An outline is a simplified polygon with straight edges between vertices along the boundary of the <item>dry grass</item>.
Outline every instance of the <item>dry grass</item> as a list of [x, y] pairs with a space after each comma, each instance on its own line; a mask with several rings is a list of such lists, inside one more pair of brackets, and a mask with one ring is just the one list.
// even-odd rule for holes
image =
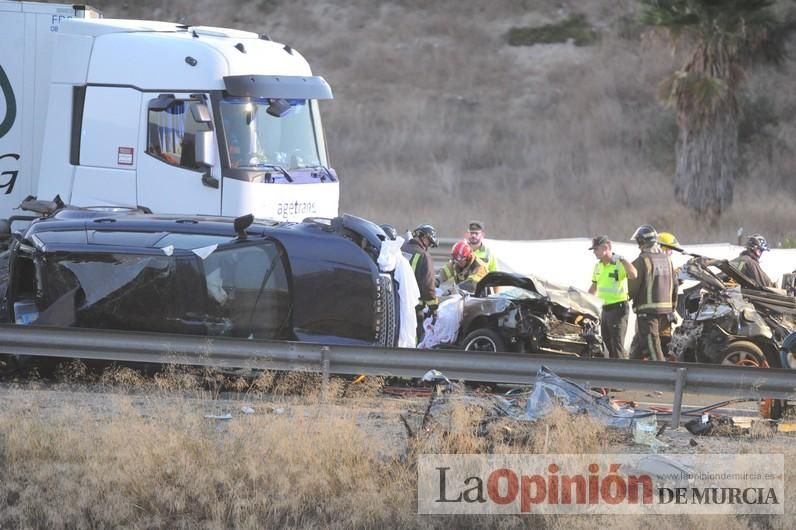
[[[586, 416], [571, 417], [561, 409], [536, 424], [523, 427], [505, 422], [485, 422], [484, 409], [455, 395], [450, 407], [410, 439], [400, 425], [398, 415], [414, 409], [416, 421], [422, 416], [423, 402], [374, 400], [384, 383], [377, 377], [355, 384], [337, 379], [323, 392], [315, 375], [262, 373], [253, 379], [175, 367], [150, 377], [118, 366], [97, 374], [73, 362], [57, 372], [61, 380], [55, 393], [38, 383], [33, 389], [19, 388], [8, 391], [0, 403], [0, 524], [5, 527], [251, 528], [274, 527], [303, 528], [451, 527], [522, 528], [529, 524], [547, 528], [583, 528], [602, 524], [620, 528], [741, 528], [751, 527], [753, 519], [700, 518], [522, 517], [426, 517], [416, 515], [416, 456], [425, 453], [594, 453], [621, 450], [620, 440]], [[232, 410], [234, 419], [226, 421], [206, 419], [204, 414]], [[756, 523], [775, 527], [788, 519], [762, 518]], [[256, 409], [250, 416], [236, 412], [243, 402]], [[796, 488], [796, 479], [789, 471], [787, 492]], [[739, 451], [756, 452], [753, 441]], [[114, 394], [93, 392], [98, 388]]]

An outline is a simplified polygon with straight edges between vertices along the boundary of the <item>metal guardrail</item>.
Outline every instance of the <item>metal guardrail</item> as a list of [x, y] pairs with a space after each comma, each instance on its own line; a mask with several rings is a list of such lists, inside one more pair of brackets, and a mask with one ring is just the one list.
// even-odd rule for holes
[[123, 332], [69, 328], [50, 328], [0, 324], [0, 353], [6, 354], [149, 363], [167, 363], [220, 367], [319, 372], [325, 374], [358, 374], [420, 378], [428, 369], [438, 369], [451, 379], [498, 383], [531, 384], [542, 364], [561, 376], [592, 386], [661, 390], [737, 396], [796, 399], [796, 371], [791, 370], [681, 363], [664, 363], [611, 359], [590, 359], [559, 355], [469, 352], [450, 350], [422, 350], [332, 345], [168, 334]]
[[441, 268], [450, 258], [451, 250], [454, 244], [462, 238], [449, 238], [440, 238], [438, 247], [432, 248], [430, 249], [430, 253], [434, 260], [435, 266], [437, 268]]

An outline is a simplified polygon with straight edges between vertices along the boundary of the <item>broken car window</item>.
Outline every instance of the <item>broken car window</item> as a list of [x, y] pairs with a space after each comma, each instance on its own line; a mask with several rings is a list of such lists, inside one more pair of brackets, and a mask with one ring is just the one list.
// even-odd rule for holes
[[72, 326], [90, 328], [232, 336], [246, 338], [286, 338], [290, 315], [290, 301], [287, 278], [279, 248], [271, 241], [260, 242], [254, 244], [221, 246], [204, 260], [189, 250], [179, 250], [172, 255], [116, 252], [101, 253], [61, 252], [47, 254], [38, 261], [40, 288], [34, 301], [29, 293], [21, 302], [34, 305], [37, 313], [33, 322], [40, 325]]

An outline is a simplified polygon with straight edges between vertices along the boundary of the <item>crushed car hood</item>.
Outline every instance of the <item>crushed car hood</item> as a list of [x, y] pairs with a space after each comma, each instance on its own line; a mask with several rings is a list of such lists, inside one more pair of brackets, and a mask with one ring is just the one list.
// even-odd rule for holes
[[489, 288], [502, 287], [515, 287], [536, 293], [561, 306], [594, 318], [598, 319], [601, 312], [602, 302], [597, 297], [573, 287], [564, 287], [530, 276], [525, 276], [513, 273], [499, 272], [493, 272], [486, 275], [478, 284], [474, 296], [484, 298]]

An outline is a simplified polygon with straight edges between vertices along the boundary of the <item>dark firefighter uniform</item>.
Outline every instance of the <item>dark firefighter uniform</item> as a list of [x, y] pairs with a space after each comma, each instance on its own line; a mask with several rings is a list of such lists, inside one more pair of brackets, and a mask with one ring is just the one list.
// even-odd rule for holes
[[420, 298], [416, 307], [418, 315], [418, 337], [422, 336], [423, 311], [427, 308], [432, 311], [436, 311], [439, 302], [436, 296], [435, 285], [435, 275], [433, 259], [427, 250], [422, 244], [415, 239], [410, 239], [402, 246], [401, 250], [409, 261], [416, 278], [420, 293]]
[[756, 255], [747, 249], [741, 252], [739, 256], [729, 262], [730, 264], [747, 276], [756, 281], [762, 286], [767, 287], [772, 287], [774, 284], [769, 277], [761, 267], [758, 259]]
[[678, 287], [670, 258], [663, 252], [645, 249], [633, 263], [639, 275], [635, 280], [628, 280], [629, 293], [637, 316], [637, 331], [631, 347], [631, 358], [636, 359], [647, 357], [652, 360], [665, 360], [660, 341], [660, 331], [666, 327], [669, 317], [675, 311]]

